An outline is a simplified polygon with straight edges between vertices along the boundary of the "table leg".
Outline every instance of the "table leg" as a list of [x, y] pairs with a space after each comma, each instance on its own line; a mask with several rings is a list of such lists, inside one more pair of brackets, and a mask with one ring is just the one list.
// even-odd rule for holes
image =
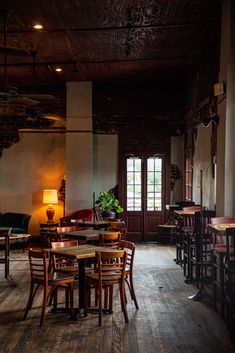
[[76, 309], [74, 309], [74, 314], [73, 319], [76, 320], [77, 320], [85, 315], [84, 313], [85, 311], [85, 295], [86, 297], [85, 288], [85, 259], [80, 259], [78, 263], [79, 271], [79, 277], [78, 296], [78, 308]]
[[8, 233], [6, 233], [5, 238], [5, 278], [8, 278], [9, 274], [9, 252], [10, 242]]

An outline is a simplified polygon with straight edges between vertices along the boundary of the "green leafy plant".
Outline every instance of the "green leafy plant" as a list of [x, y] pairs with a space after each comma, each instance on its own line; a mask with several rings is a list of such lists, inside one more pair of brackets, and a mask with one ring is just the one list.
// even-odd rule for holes
[[95, 204], [101, 208], [103, 212], [112, 211], [117, 213], [121, 213], [124, 211], [119, 202], [112, 193], [104, 192], [100, 192], [96, 201], [95, 200]]

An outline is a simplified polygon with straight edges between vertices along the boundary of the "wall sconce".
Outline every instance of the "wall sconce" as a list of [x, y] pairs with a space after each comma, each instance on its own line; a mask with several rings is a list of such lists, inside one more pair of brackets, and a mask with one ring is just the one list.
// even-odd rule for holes
[[53, 216], [54, 218], [55, 211], [53, 207], [52, 208], [52, 204], [58, 204], [58, 200], [57, 191], [56, 189], [45, 189], [47, 190], [43, 190], [43, 204], [48, 204], [48, 207], [46, 211], [47, 217], [48, 218], [47, 223], [49, 224], [54, 223]]

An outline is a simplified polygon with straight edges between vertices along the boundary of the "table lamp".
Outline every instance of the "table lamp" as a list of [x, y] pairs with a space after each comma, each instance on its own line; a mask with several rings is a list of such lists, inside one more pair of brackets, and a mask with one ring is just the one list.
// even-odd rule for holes
[[48, 207], [46, 211], [47, 217], [48, 218], [47, 223], [49, 224], [54, 223], [53, 219], [55, 211], [53, 207], [52, 208], [52, 204], [58, 204], [58, 200], [57, 191], [56, 189], [45, 189], [47, 190], [43, 190], [43, 204], [48, 204]]

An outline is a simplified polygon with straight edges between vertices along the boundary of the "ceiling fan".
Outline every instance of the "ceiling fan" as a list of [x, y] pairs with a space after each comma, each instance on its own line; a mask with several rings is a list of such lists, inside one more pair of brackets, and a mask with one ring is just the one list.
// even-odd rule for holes
[[[15, 115], [29, 115], [29, 110], [33, 117], [38, 117], [58, 121], [64, 118], [56, 114], [46, 114], [42, 113], [43, 109], [37, 108], [44, 101], [48, 102], [56, 100], [54, 96], [49, 94], [40, 94], [33, 91], [35, 90], [36, 72], [35, 67], [37, 51], [34, 50], [30, 51], [19, 48], [13, 48], [7, 46], [7, 18], [9, 14], [9, 10], [5, 9], [0, 10], [0, 15], [3, 19], [4, 45], [0, 47], [0, 51], [3, 55], [4, 61], [4, 85], [0, 87], [0, 103], [2, 106], [0, 110], [0, 115], [3, 111], [5, 115], [10, 116]], [[7, 68], [8, 70], [7, 61], [8, 55], [19, 56], [25, 56], [31, 55], [33, 62], [32, 69], [33, 67], [33, 73], [32, 92], [28, 93], [20, 94], [17, 87], [15, 87], [8, 85], [8, 75]], [[17, 112], [17, 107], [19, 111], [19, 114], [15, 112]], [[35, 110], [37, 113], [33, 113]]]

